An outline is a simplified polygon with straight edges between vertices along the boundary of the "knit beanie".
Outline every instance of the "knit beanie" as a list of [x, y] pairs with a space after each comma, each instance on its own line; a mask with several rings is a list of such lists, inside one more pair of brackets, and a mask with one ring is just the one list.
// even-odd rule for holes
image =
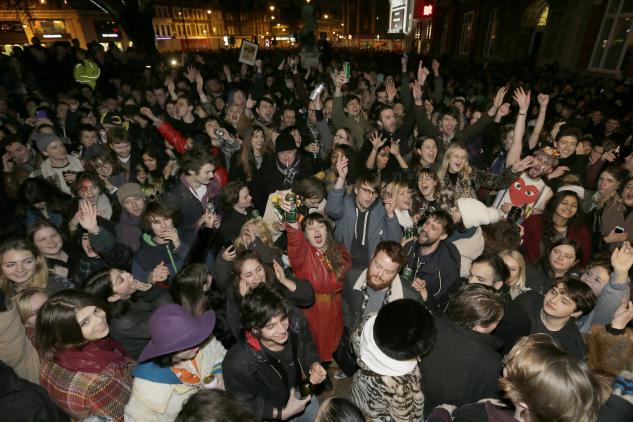
[[495, 223], [501, 219], [502, 214], [499, 209], [485, 206], [482, 202], [472, 198], [461, 198], [457, 200], [457, 204], [462, 217], [462, 221], [466, 229], [470, 228]]
[[38, 149], [42, 153], [44, 153], [49, 145], [55, 141], [59, 141], [63, 143], [62, 139], [57, 136], [58, 135], [47, 133], [35, 133], [31, 135], [31, 138], [35, 143]]
[[275, 149], [277, 153], [286, 151], [295, 150], [297, 149], [296, 143], [294, 138], [289, 131], [282, 131], [278, 136], [275, 142]]

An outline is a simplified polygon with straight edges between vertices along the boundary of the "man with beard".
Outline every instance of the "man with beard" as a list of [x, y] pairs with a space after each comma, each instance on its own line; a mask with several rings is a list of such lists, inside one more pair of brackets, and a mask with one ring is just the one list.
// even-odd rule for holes
[[513, 181], [507, 189], [499, 191], [493, 204], [493, 208], [499, 208], [506, 216], [512, 207], [516, 206], [524, 209], [520, 220], [515, 222], [518, 224], [532, 213], [542, 214], [546, 204], [553, 195], [552, 189], [544, 182], [543, 177], [551, 173], [557, 165], [557, 161], [558, 151], [550, 147], [544, 147], [534, 153], [535, 164], [524, 172]]
[[446, 240], [452, 233], [454, 225], [451, 216], [445, 211], [439, 210], [430, 214], [422, 226], [418, 238], [410, 241], [403, 246], [406, 259], [405, 270], [411, 271], [413, 280], [412, 287], [418, 291], [429, 307], [433, 308], [447, 301], [451, 286], [459, 280], [461, 256], [457, 248], [453, 243]]
[[339, 366], [347, 376], [351, 376], [358, 368], [349, 343], [350, 333], [353, 333], [358, 323], [362, 321], [364, 316], [377, 313], [386, 304], [401, 299], [412, 299], [422, 303], [421, 295], [412, 288], [410, 284], [404, 282], [400, 279], [399, 272], [405, 261], [402, 246], [394, 241], [382, 241], [377, 246], [367, 268], [355, 280], [347, 279], [343, 288], [343, 313], [344, 333], [339, 347], [334, 356]]

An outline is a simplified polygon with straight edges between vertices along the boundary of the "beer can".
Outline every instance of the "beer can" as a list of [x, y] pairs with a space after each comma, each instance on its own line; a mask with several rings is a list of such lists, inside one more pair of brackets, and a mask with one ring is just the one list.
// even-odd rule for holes
[[285, 218], [287, 222], [292, 223], [296, 222], [297, 220], [297, 211], [296, 198], [296, 194], [292, 192], [288, 192], [285, 197], [286, 201], [290, 204], [290, 210], [286, 213]]
[[351, 64], [348, 62], [344, 62], [343, 65], [344, 74], [348, 82], [351, 77]]
[[315, 89], [311, 92], [310, 97], [309, 95], [310, 100], [315, 101], [318, 96], [322, 93], [325, 88], [325, 84], [321, 83], [319, 85], [315, 87]]

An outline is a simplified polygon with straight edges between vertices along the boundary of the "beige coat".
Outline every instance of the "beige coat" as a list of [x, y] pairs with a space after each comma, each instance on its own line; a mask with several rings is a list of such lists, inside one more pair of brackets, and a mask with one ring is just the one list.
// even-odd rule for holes
[[[131, 399], [125, 408], [125, 421], [130, 422], [138, 422], [173, 421], [181, 409], [183, 402], [199, 390], [207, 387], [200, 385], [159, 383], [136, 377], [133, 382]], [[204, 376], [220, 369], [226, 351], [217, 339], [212, 338], [198, 353], [195, 358], [196, 366]]]
[[4, 312], [0, 312], [0, 359], [15, 370], [16, 374], [20, 377], [34, 383], [39, 384], [39, 380], [40, 360], [37, 352], [26, 335], [25, 328], [20, 319], [17, 309], [14, 308]]

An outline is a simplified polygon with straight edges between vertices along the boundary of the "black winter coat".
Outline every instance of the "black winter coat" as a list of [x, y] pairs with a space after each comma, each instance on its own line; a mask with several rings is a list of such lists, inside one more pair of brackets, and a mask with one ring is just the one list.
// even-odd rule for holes
[[[249, 405], [257, 421], [274, 418], [273, 409], [284, 408], [289, 398], [290, 389], [297, 386], [289, 386], [284, 383], [282, 374], [270, 363], [270, 359], [261, 347], [257, 349], [243, 338], [227, 352], [222, 366], [226, 389], [238, 399]], [[300, 311], [296, 310], [290, 318], [290, 336], [295, 336], [296, 347], [296, 360], [295, 365], [299, 365], [302, 372], [307, 376], [312, 365], [319, 362], [319, 358], [305, 318]], [[293, 340], [289, 338], [286, 347], [292, 347]]]
[[480, 333], [460, 326], [444, 315], [439, 315], [434, 317], [437, 335], [434, 347], [421, 361], [422, 384], [425, 400], [425, 414], [429, 414], [434, 407], [445, 403], [449, 403], [458, 407], [475, 402], [483, 398], [501, 398], [501, 392], [498, 386], [498, 378], [501, 374], [502, 368], [502, 356], [498, 351], [503, 345], [502, 341], [488, 334]]

